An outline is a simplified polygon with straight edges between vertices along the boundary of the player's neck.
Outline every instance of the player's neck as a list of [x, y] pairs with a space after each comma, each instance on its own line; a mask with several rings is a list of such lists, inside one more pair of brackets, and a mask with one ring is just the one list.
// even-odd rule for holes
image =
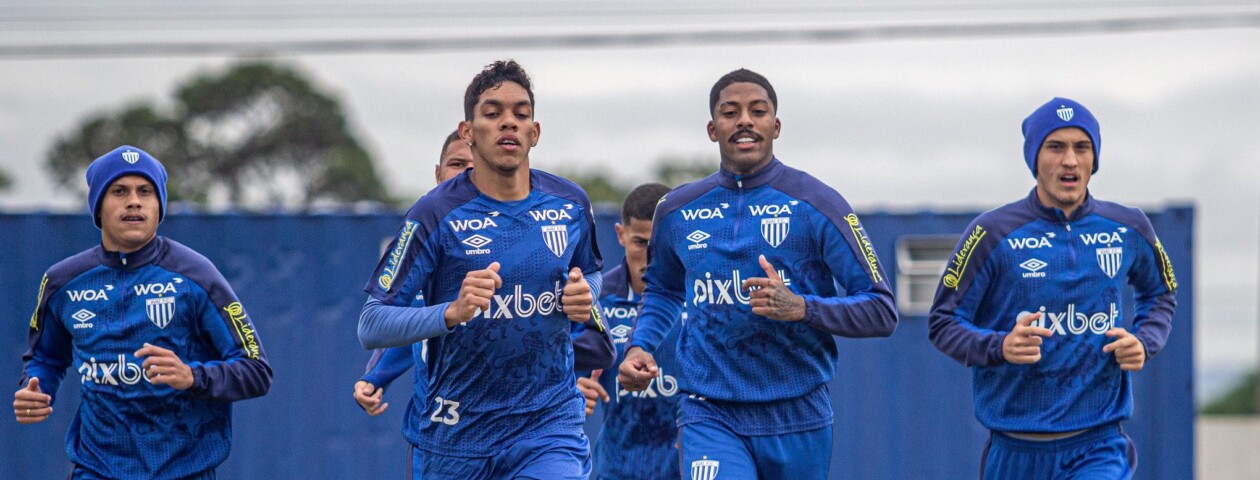
[[645, 289], [646, 285], [644, 281], [641, 278], [636, 280], [634, 279], [630, 279], [630, 287], [634, 294], [641, 297]]
[[505, 172], [492, 168], [478, 169], [474, 168], [471, 174], [471, 179], [474, 185], [481, 193], [500, 201], [516, 201], [524, 199], [529, 195], [531, 185], [528, 162], [511, 172]]

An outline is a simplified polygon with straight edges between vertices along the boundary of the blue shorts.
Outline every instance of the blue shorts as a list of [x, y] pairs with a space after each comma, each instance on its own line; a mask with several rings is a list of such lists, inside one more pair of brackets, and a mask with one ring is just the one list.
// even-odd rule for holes
[[490, 480], [505, 479], [564, 480], [586, 480], [592, 471], [588, 439], [584, 433], [579, 432], [575, 434], [554, 434], [518, 441], [490, 457], [457, 457], [440, 455], [423, 451], [423, 460], [420, 465], [423, 478], [446, 479]]
[[802, 432], [761, 436], [742, 436], [715, 422], [699, 422], [682, 426], [679, 431], [682, 478], [693, 480], [765, 479], [824, 480], [828, 477], [832, 448], [832, 426]]
[[1093, 428], [1075, 436], [1059, 440], [1035, 441], [1017, 439], [999, 432], [992, 433], [982, 458], [981, 479], [1003, 479], [1014, 478], [1034, 480], [1100, 479], [1115, 480], [1130, 480], [1137, 466], [1137, 454], [1133, 443], [1116, 423]]
[[[75, 465], [67, 480], [105, 480], [105, 477], [98, 476], [76, 465]], [[189, 477], [185, 477], [180, 480], [212, 480], [216, 479], [215, 469], [211, 469]]]
[[413, 445], [409, 449], [411, 458], [411, 462], [408, 463], [405, 472], [405, 480], [422, 480], [421, 472], [423, 471], [423, 452]]

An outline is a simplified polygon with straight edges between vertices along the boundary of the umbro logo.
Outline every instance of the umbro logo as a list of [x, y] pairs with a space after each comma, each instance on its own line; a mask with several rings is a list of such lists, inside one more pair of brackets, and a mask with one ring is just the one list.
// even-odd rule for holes
[[632, 326], [621, 324], [623, 325], [618, 325], [610, 329], [609, 331], [613, 338], [614, 343], [624, 343], [628, 341], [628, 337], [632, 330]]
[[95, 313], [85, 309], [81, 309], [70, 316], [77, 322], [73, 328], [76, 329], [94, 328], [94, 324], [88, 322], [97, 316]]
[[703, 248], [707, 248], [707, 244], [702, 242], [704, 242], [711, 237], [711, 235], [698, 229], [685, 237], [685, 238], [693, 243], [687, 247], [691, 250]]
[[1049, 265], [1045, 262], [1036, 258], [1032, 258], [1019, 264], [1020, 267], [1028, 271], [1022, 274], [1023, 278], [1045, 278], [1046, 273], [1040, 271], [1044, 268]]
[[492, 242], [492, 240], [488, 238], [481, 235], [477, 234], [463, 240], [462, 243], [471, 247], [476, 248], [480, 248]]
[[479, 234], [475, 234], [467, 238], [460, 242], [472, 248], [464, 251], [468, 255], [477, 255], [490, 253], [490, 250], [482, 247], [484, 247], [492, 242], [491, 239]]

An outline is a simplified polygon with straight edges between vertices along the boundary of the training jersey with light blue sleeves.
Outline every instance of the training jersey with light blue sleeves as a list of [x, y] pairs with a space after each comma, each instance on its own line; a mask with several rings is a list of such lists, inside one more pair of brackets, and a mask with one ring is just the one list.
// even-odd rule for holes
[[[1129, 373], [1121, 370], [1113, 353], [1104, 353], [1102, 348], [1113, 340], [1104, 334], [1113, 327], [1127, 328], [1144, 344], [1148, 360], [1162, 350], [1170, 331], [1175, 302], [1176, 281], [1170, 262], [1147, 217], [1140, 210], [1088, 197], [1068, 219], [1061, 210], [1041, 206], [1035, 188], [1026, 198], [981, 214], [967, 227], [947, 265], [929, 317], [930, 336], [934, 346], [972, 370], [974, 406], [978, 421], [994, 431], [1053, 433], [1089, 428], [1129, 418], [1133, 410]], [[1051, 329], [1052, 335], [1042, 340], [1040, 361], [1029, 365], [1007, 364], [1002, 354], [1002, 342], [1019, 318], [1038, 312], [1043, 314], [1033, 325]], [[1122, 316], [1126, 284], [1133, 287], [1135, 306], [1132, 322]]]
[[593, 448], [594, 478], [609, 479], [627, 479], [636, 478], [666, 479], [679, 477], [678, 452], [673, 446], [677, 440], [677, 410], [681, 392], [676, 377], [677, 369], [673, 345], [676, 341], [681, 325], [676, 323], [654, 354], [660, 373], [641, 393], [624, 390], [617, 380], [617, 371], [624, 356], [627, 342], [637, 316], [640, 298], [630, 287], [627, 266], [624, 262], [603, 275], [603, 290], [599, 302], [602, 316], [612, 335], [618, 354], [616, 364], [602, 373], [598, 381], [611, 396], [611, 401], [604, 405], [602, 427]]
[[[372, 298], [365, 307], [365, 318], [373, 302], [386, 306], [386, 317], [360, 319], [360, 338], [368, 348], [386, 347], [389, 334], [411, 329], [415, 335], [392, 340], [408, 345], [426, 339], [424, 359], [429, 371], [427, 399], [408, 411], [407, 423], [419, 429], [406, 439], [424, 451], [457, 457], [482, 457], [492, 455], [516, 440], [550, 433], [582, 431], [584, 401], [576, 387], [570, 322], [559, 304], [569, 270], [577, 266], [594, 287], [592, 295], [598, 295], [598, 272], [602, 265], [593, 236], [594, 224], [590, 204], [584, 192], [574, 183], [538, 170], [530, 170], [530, 193], [521, 201], [502, 202], [478, 193], [467, 172], [440, 184], [414, 204], [365, 289]], [[456, 298], [466, 273], [486, 268], [493, 262], [499, 262], [502, 286], [495, 291], [490, 308], [467, 322], [447, 330], [441, 313]], [[387, 307], [409, 307], [425, 301], [432, 306], [391, 310]], [[432, 323], [412, 330], [414, 321]]]
[[[373, 350], [365, 369], [365, 374], [360, 378], [377, 388], [385, 388], [402, 375], [414, 367], [413, 373], [412, 394], [408, 402], [408, 412], [415, 408], [416, 400], [427, 401], [428, 369], [425, 363], [426, 345], [423, 341], [409, 346], [378, 349]], [[611, 338], [608, 332], [600, 330], [597, 326], [570, 322], [571, 336], [574, 347], [575, 370], [590, 370], [608, 367], [612, 357], [607, 353], [611, 351]], [[417, 438], [419, 425], [406, 421], [402, 425], [404, 438]], [[409, 412], [404, 418], [410, 418]]]
[[[745, 419], [729, 418], [732, 427], [746, 434], [788, 433], [830, 424], [832, 410], [824, 388], [834, 375], [838, 351], [833, 336], [868, 337], [892, 335], [897, 321], [892, 294], [870, 241], [848, 203], [836, 191], [811, 176], [774, 160], [753, 175], [737, 176], [724, 170], [669, 192], [658, 205], [649, 253], [644, 304], [630, 344], [655, 352], [685, 306], [688, 315], [677, 344], [681, 389], [692, 395], [725, 402], [763, 403], [797, 399], [809, 405], [779, 405], [797, 417], [791, 421], [770, 421], [762, 412]], [[749, 278], [766, 276], [757, 259], [764, 254], [791, 291], [805, 298], [805, 318], [799, 322], [779, 321], [753, 314], [740, 283]], [[688, 419], [688, 402], [684, 402], [683, 425]]]
[[[213, 469], [227, 458], [230, 446], [231, 402], [264, 395], [270, 387], [272, 372], [249, 316], [224, 278], [206, 258], [180, 243], [158, 236], [139, 250], [128, 254], [107, 251], [98, 246], [61, 261], [47, 271], [40, 288], [39, 302], [31, 319], [22, 386], [32, 377], [39, 377], [41, 390], [55, 398], [68, 367], [78, 372], [81, 401], [65, 438], [69, 459], [81, 469], [106, 478], [180, 479]], [[152, 382], [140, 368], [144, 359], [133, 356], [146, 343], [171, 350], [193, 371], [193, 385], [184, 391]]]

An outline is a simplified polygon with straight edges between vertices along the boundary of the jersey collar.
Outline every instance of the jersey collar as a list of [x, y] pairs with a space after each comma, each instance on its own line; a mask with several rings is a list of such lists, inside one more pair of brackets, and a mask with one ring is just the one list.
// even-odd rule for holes
[[134, 269], [155, 262], [165, 244], [165, 239], [158, 235], [136, 251], [124, 254], [116, 251], [108, 251], [101, 245], [98, 256], [101, 263], [107, 267], [119, 269]]
[[1090, 214], [1094, 208], [1095, 202], [1088, 190], [1086, 192], [1086, 197], [1084, 201], [1073, 213], [1072, 218], [1067, 218], [1062, 210], [1057, 208], [1043, 206], [1038, 198], [1035, 186], [1026, 198], [1025, 203], [1028, 208], [1039, 216], [1045, 219], [1056, 222], [1070, 222], [1084, 217]]
[[766, 166], [750, 175], [739, 175], [722, 168], [719, 169], [718, 181], [720, 185], [732, 189], [752, 189], [764, 185], [777, 176], [784, 167], [777, 157], [772, 157], [772, 160]]

